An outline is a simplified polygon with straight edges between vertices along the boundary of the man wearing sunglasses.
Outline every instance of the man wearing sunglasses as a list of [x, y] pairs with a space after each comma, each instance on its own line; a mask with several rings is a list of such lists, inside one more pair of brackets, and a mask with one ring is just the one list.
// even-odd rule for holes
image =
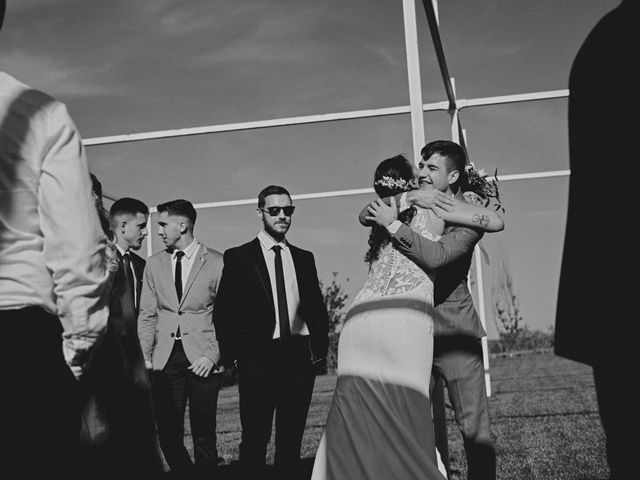
[[257, 213], [263, 227], [254, 240], [225, 252], [223, 273], [215, 304], [213, 317], [220, 347], [227, 363], [236, 363], [238, 368], [242, 438], [240, 446], [240, 461], [243, 478], [259, 479], [264, 477], [266, 450], [271, 434], [273, 415], [276, 411], [275, 469], [277, 479], [300, 478], [297, 474], [302, 439], [317, 369], [325, 360], [328, 347], [328, 323], [326, 310], [320, 289], [313, 254], [289, 244], [285, 237], [290, 227], [294, 208], [288, 191], [281, 186], [268, 186], [259, 194]]

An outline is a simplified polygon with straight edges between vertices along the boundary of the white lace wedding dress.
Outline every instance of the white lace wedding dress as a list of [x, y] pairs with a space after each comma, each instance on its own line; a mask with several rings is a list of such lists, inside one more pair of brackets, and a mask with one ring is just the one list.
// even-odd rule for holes
[[[338, 352], [338, 378], [323, 437], [314, 464], [312, 480], [391, 480], [441, 480], [445, 478], [444, 469], [436, 452], [429, 394], [429, 384], [433, 353], [433, 279], [388, 243], [382, 248], [378, 259], [372, 264], [367, 281], [349, 309], [340, 337]], [[427, 210], [419, 210], [411, 222], [411, 228], [428, 238], [436, 241], [443, 228], [442, 222]]]

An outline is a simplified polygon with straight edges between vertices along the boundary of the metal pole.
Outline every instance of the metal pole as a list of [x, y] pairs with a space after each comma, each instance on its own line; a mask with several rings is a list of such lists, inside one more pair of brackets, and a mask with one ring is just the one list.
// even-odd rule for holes
[[[237, 123], [184, 128], [161, 131], [153, 131], [118, 135], [83, 139], [83, 145], [88, 146], [95, 146], [191, 136], [237, 131], [242, 131], [296, 125], [301, 125], [367, 118], [374, 118], [411, 113], [410, 106], [384, 108], [314, 115]], [[548, 91], [471, 99], [453, 99], [458, 109], [533, 101], [565, 98], [569, 97], [569, 90]], [[450, 110], [451, 100], [441, 102], [427, 103], [422, 105], [423, 112], [434, 111], [445, 111]]]
[[[475, 246], [474, 252], [476, 271], [478, 310], [479, 315], [482, 325], [486, 333], [486, 313], [485, 306], [484, 293], [481, 252], [478, 245]], [[486, 393], [489, 398], [491, 395], [491, 389], [489, 365], [488, 344], [487, 336], [483, 336], [481, 340], [482, 344], [483, 360], [485, 376]]]
[[[481, 253], [477, 244], [474, 249], [474, 254], [476, 269], [477, 292], [478, 302], [478, 312], [483, 327], [486, 333], [486, 320], [484, 294], [482, 264]], [[451, 128], [452, 140], [462, 146], [467, 154], [467, 161], [469, 161], [466, 139], [466, 129], [462, 129], [459, 117], [459, 109], [456, 107], [451, 114]], [[489, 364], [488, 345], [487, 336], [481, 338], [486, 390], [488, 398], [491, 395], [491, 390]], [[450, 77], [450, 82], [452, 86], [454, 97], [455, 99], [455, 79]]]
[[147, 243], [146, 247], [147, 253], [147, 257], [150, 257], [153, 253], [153, 242], [152, 240], [153, 236], [151, 228], [151, 215], [152, 211], [151, 207], [149, 210], [150, 210], [147, 221]]
[[443, 46], [442, 43], [439, 30], [439, 20], [437, 4], [436, 0], [423, 0], [427, 20], [432, 38], [434, 48], [449, 103], [449, 110], [452, 110], [456, 108], [456, 101], [451, 82]]
[[[460, 133], [459, 124], [459, 115], [458, 117], [459, 112], [458, 108], [454, 108], [456, 109], [450, 110], [451, 120], [451, 137], [453, 142], [460, 144], [460, 138], [459, 131]], [[449, 79], [452, 90], [454, 101], [455, 104], [455, 78], [451, 77]]]
[[403, 0], [403, 6], [404, 26], [406, 50], [408, 78], [410, 99], [410, 104], [414, 161], [417, 165], [420, 159], [419, 153], [425, 141], [423, 112], [420, 71], [415, 0]]

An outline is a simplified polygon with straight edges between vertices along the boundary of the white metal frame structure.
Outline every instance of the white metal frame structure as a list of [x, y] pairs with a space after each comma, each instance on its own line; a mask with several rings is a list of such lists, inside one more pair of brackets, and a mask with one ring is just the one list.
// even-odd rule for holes
[[[236, 131], [242, 131], [285, 126], [331, 122], [345, 120], [411, 114], [413, 148], [415, 157], [419, 161], [419, 152], [425, 142], [424, 112], [437, 111], [448, 111], [451, 117], [451, 138], [466, 148], [465, 131], [462, 127], [459, 113], [462, 109], [493, 105], [566, 98], [570, 95], [567, 89], [470, 99], [460, 99], [456, 98], [454, 78], [450, 77], [440, 34], [437, 0], [422, 0], [426, 15], [447, 97], [445, 101], [423, 104], [422, 97], [416, 16], [416, 0], [403, 0], [403, 11], [410, 105], [394, 107], [323, 114], [189, 128], [128, 134], [85, 139], [84, 146], [93, 146], [124, 143]], [[356, 189], [301, 194], [292, 196], [294, 200], [314, 199], [374, 193], [373, 188], [354, 188]], [[500, 181], [524, 180], [566, 176], [570, 175], [570, 170], [558, 170], [498, 176]], [[486, 330], [486, 313], [481, 256], [475, 254], [478, 294], [478, 313]], [[255, 204], [256, 198], [194, 204], [196, 209], [202, 209]], [[483, 349], [487, 394], [491, 396], [491, 389], [488, 365], [488, 352], [486, 336], [483, 340]], [[148, 255], [152, 253], [152, 241], [147, 241]]]

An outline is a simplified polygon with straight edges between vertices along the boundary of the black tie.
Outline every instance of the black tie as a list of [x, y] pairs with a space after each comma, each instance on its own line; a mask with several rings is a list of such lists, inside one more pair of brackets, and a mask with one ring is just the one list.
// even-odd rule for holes
[[[183, 291], [182, 286], [182, 267], [181, 263], [182, 257], [186, 254], [182, 251], [178, 250], [175, 254], [176, 255], [175, 276], [174, 281], [177, 295], [179, 303], [180, 303], [182, 296]], [[181, 339], [180, 327], [178, 326], [175, 336], [176, 341]]]
[[179, 303], [181, 300], [183, 291], [182, 280], [182, 271], [181, 258], [185, 255], [183, 251], [178, 250], [175, 254], [176, 258], [175, 272], [175, 276], [174, 280], [177, 295]]
[[134, 294], [135, 283], [131, 266], [130, 255], [127, 251], [122, 257], [127, 285], [125, 287], [131, 295], [134, 304], [134, 308], [136, 308], [135, 293]]
[[282, 247], [276, 244], [273, 248], [275, 255], [275, 263], [276, 285], [280, 332], [280, 338], [285, 338], [290, 336], [290, 330], [288, 309], [284, 279], [283, 267], [281, 253]]

